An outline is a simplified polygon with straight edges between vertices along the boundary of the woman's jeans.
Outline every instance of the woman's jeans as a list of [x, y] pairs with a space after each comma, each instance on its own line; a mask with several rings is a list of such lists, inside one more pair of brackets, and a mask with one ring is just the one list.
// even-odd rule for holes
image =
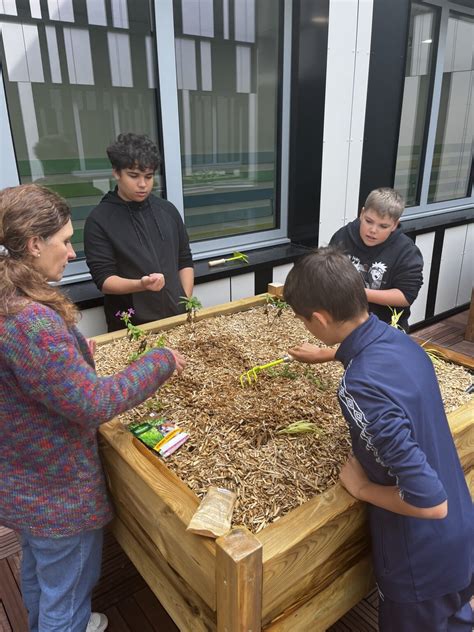
[[100, 576], [102, 552], [103, 530], [98, 529], [67, 537], [35, 537], [21, 531], [22, 552], [21, 583], [23, 599], [28, 611], [29, 625], [30, 632], [85, 632], [91, 613], [91, 593]]

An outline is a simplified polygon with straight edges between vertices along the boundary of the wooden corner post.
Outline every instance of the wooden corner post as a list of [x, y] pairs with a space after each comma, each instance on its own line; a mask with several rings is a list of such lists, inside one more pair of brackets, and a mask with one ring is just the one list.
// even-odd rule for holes
[[216, 576], [217, 632], [260, 632], [262, 617], [262, 545], [259, 540], [244, 527], [234, 528], [228, 535], [216, 539]]

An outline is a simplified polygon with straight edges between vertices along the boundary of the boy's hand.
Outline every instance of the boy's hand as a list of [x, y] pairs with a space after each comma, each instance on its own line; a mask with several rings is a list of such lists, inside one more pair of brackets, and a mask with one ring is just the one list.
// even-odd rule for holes
[[165, 278], [163, 274], [159, 273], [153, 273], [141, 277], [141, 283], [144, 289], [148, 291], [158, 291], [162, 290], [165, 285]]
[[315, 345], [306, 342], [287, 351], [295, 360], [306, 363], [321, 363], [334, 360], [335, 350], [328, 348], [321, 348]]
[[175, 369], [179, 375], [184, 369], [186, 364], [186, 360], [185, 359], [178, 351], [168, 348], [166, 349], [171, 352], [174, 358], [176, 365]]
[[339, 479], [344, 488], [353, 496], [358, 499], [361, 498], [360, 493], [362, 488], [366, 485], [370, 483], [370, 480], [355, 456], [351, 455], [347, 461], [343, 466], [339, 475]]

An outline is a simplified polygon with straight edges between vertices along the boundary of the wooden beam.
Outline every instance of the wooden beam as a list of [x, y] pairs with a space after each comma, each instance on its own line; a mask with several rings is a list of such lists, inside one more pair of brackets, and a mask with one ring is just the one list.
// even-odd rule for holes
[[283, 297], [283, 294], [284, 284], [280, 283], [269, 283], [267, 287], [267, 293], [277, 297]]
[[444, 359], [466, 367], [470, 369], [474, 369], [474, 358], [464, 354], [456, 352], [449, 348], [424, 340], [413, 335], [411, 338], [426, 350], [432, 350], [437, 352]]
[[303, 603], [299, 603], [297, 608], [290, 609], [263, 628], [264, 632], [293, 632], [297, 630], [303, 632], [323, 632], [368, 594], [374, 585], [371, 557], [367, 555], [340, 576], [325, 589]]
[[234, 528], [228, 535], [216, 539], [216, 590], [217, 612], [217, 632], [259, 632], [261, 628], [262, 594], [262, 546], [256, 537], [243, 527]]

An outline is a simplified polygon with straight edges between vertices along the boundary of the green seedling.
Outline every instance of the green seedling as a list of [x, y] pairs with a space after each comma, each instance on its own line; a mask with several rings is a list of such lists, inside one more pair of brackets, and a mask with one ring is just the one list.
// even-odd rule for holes
[[187, 319], [188, 322], [193, 323], [195, 319], [196, 314], [199, 309], [202, 309], [202, 305], [198, 298], [194, 296], [189, 297], [181, 296], [179, 303], [184, 305], [186, 310], [188, 314]]
[[273, 367], [278, 365], [292, 361], [294, 359], [290, 356], [286, 355], [281, 358], [271, 362], [264, 364], [255, 366], [243, 373], [240, 377], [240, 383], [242, 387], [257, 382], [257, 374], [262, 371]]
[[315, 385], [317, 389], [321, 391], [325, 391], [329, 388], [320, 378], [313, 374], [313, 373], [310, 368], [306, 368], [304, 375], [308, 380], [309, 381]]
[[[266, 302], [265, 309], [265, 313], [270, 326], [272, 326], [277, 318], [281, 317], [284, 309], [288, 307], [288, 304], [282, 299], [278, 297], [273, 295], [267, 294], [265, 298]], [[270, 322], [270, 314], [273, 313], [273, 317]]]
[[389, 306], [389, 308], [392, 314], [391, 319], [390, 325], [393, 327], [402, 331], [404, 331], [404, 329], [399, 325], [399, 321], [401, 317], [403, 314], [404, 310], [397, 311], [396, 309]]
[[134, 308], [130, 308], [125, 311], [119, 311], [114, 315], [117, 317], [123, 322], [127, 329], [127, 338], [131, 341], [136, 341], [145, 336], [145, 332], [137, 326], [131, 322], [131, 316], [135, 314]]
[[225, 264], [231, 262], [237, 261], [241, 261], [245, 263], [249, 262], [248, 256], [246, 254], [236, 251], [231, 255], [231, 257], [214, 260], [208, 262], [209, 267], [212, 267]]

